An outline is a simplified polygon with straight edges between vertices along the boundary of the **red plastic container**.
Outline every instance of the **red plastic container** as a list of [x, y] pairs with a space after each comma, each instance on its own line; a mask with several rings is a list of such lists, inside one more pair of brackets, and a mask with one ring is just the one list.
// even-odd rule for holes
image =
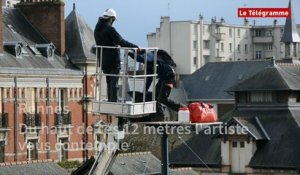
[[189, 103], [190, 117], [190, 121], [193, 123], [199, 123], [212, 122], [216, 122], [217, 120], [217, 116], [214, 110], [212, 105], [205, 103], [199, 102]]

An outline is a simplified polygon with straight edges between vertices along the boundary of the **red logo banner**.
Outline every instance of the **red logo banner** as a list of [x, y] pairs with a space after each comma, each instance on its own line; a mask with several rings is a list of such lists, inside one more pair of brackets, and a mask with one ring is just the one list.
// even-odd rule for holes
[[290, 9], [288, 8], [238, 8], [238, 17], [246, 18], [285, 18], [290, 17]]

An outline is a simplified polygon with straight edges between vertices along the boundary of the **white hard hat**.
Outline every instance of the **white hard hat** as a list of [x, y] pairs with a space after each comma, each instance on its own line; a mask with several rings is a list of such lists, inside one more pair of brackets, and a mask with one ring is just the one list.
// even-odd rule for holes
[[103, 12], [103, 17], [113, 17], [117, 18], [117, 14], [115, 10], [113, 9], [109, 9], [111, 8], [107, 9]]

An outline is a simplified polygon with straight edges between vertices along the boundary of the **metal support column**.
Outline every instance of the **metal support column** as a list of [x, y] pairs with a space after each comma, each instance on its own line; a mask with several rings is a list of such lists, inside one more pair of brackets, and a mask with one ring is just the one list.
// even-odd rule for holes
[[14, 96], [14, 150], [15, 154], [14, 157], [14, 161], [17, 162], [18, 160], [18, 136], [19, 132], [18, 125], [19, 122], [18, 121], [19, 110], [18, 109], [18, 90], [17, 77], [14, 77], [14, 92], [13, 90]]
[[163, 134], [161, 136], [161, 154], [162, 158], [161, 163], [161, 169], [162, 175], [167, 175], [169, 174], [168, 167], [169, 160], [168, 145], [168, 137], [167, 132], [165, 127], [164, 126]]
[[[46, 89], [47, 93], [45, 94], [47, 95], [46, 98], [47, 98], [46, 103], [46, 107], [47, 111], [46, 116], [46, 125], [49, 130], [50, 126], [50, 114], [51, 116], [50, 112], [51, 114], [50, 109], [50, 90], [49, 79], [47, 76], [46, 81], [46, 87], [47, 85]], [[48, 133], [46, 135], [46, 141], [49, 145], [50, 143], [50, 133], [48, 130]], [[51, 157], [50, 149], [51, 148], [47, 149], [47, 159], [50, 159]]]

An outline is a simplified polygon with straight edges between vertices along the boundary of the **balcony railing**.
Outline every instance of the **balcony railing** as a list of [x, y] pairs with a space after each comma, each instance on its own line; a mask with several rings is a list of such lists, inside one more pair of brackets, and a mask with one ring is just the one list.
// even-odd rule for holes
[[60, 113], [55, 113], [55, 125], [70, 125], [72, 123], [71, 120], [71, 112], [58, 112]]
[[226, 39], [226, 34], [224, 33], [216, 33], [216, 35], [215, 36], [218, 41], [222, 41]]
[[1, 114], [0, 112], [0, 128], [7, 128], [8, 126], [8, 113]]
[[28, 127], [40, 127], [41, 125], [41, 115], [40, 113], [36, 114], [24, 113], [23, 116], [23, 123]]
[[253, 42], [256, 43], [272, 43], [273, 41], [273, 37], [272, 36], [268, 36], [260, 37], [262, 36], [258, 37], [256, 35], [253, 39]]

